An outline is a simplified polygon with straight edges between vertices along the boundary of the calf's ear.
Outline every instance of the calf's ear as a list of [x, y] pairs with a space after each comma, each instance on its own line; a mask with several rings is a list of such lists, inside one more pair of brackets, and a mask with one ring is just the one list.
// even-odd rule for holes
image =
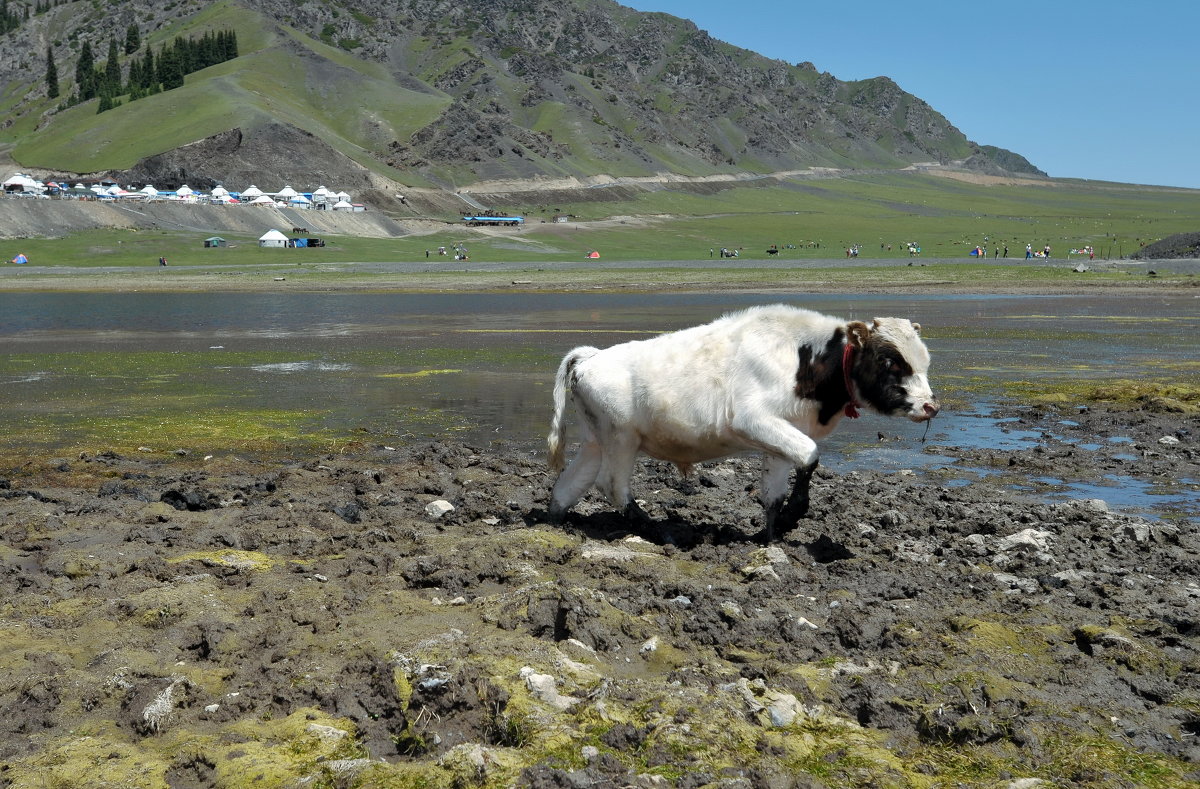
[[859, 321], [852, 321], [847, 326], [848, 338], [851, 345], [857, 349], [861, 349], [865, 344], [871, 333], [870, 329], [866, 323]]

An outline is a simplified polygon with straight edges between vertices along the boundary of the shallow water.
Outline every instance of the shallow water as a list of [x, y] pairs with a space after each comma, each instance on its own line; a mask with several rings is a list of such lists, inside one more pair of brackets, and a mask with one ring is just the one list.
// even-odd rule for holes
[[[1038, 437], [991, 418], [987, 404], [1011, 381], [1158, 377], [1197, 363], [1200, 302], [1193, 294], [1130, 296], [861, 295], [724, 293], [708, 294], [404, 294], [286, 293], [282, 294], [0, 293], [0, 395], [4, 400], [0, 429], [28, 440], [33, 424], [47, 444], [69, 444], [87, 436], [86, 421], [96, 418], [138, 420], [226, 410], [301, 414], [301, 429], [342, 434], [359, 431], [383, 443], [453, 437], [476, 444], [494, 440], [541, 441], [548, 423], [551, 379], [560, 356], [577, 344], [604, 346], [704, 322], [734, 308], [783, 301], [848, 318], [868, 319], [881, 315], [906, 316], [921, 323], [934, 359], [930, 377], [946, 408], [929, 429], [928, 442], [943, 447], [1013, 447]], [[899, 469], [953, 462], [953, 457], [924, 453], [923, 426], [869, 415], [840, 429], [823, 447], [823, 462], [838, 469], [867, 464]]]

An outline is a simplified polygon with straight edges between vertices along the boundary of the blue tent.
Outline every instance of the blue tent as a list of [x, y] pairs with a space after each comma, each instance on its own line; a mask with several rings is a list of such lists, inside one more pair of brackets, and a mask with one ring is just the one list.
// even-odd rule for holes
[[29, 259], [23, 254], [19, 253], [11, 262], [17, 264], [27, 264]]

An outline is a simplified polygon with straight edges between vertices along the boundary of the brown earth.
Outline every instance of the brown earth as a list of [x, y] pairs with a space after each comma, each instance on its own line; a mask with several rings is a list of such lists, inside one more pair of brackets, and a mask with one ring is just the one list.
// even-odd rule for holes
[[1200, 478], [1199, 419], [1171, 402], [1147, 401], [1132, 411], [1012, 409], [1013, 427], [1042, 432], [1036, 447], [1019, 451], [928, 448], [961, 458], [958, 469], [817, 474], [809, 517], [769, 549], [749, 541], [762, 519], [753, 494], [758, 462], [742, 459], [706, 464], [686, 480], [665, 463], [642, 462], [634, 487], [653, 523], [638, 531], [595, 497], [586, 498], [561, 528], [545, 521], [549, 476], [537, 446], [435, 444], [394, 449], [362, 443], [335, 454], [206, 457], [165, 446], [125, 456], [100, 451], [56, 458], [6, 458], [0, 476], [0, 786], [228, 787], [233, 786], [841, 787], [846, 786], [1195, 786], [1200, 777], [1200, 536], [1188, 506], [1142, 518], [1055, 494], [1045, 478], [1096, 483], [1108, 475], [1195, 491]]

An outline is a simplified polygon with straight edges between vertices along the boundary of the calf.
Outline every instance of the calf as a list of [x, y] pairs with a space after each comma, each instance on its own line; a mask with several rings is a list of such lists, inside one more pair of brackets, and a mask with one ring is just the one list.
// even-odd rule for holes
[[[928, 382], [929, 352], [919, 336], [919, 325], [899, 318], [876, 318], [871, 324], [846, 321], [790, 306], [774, 305], [738, 311], [705, 325], [606, 348], [578, 347], [566, 354], [558, 369], [553, 391], [554, 411], [548, 442], [550, 468], [560, 474], [552, 490], [549, 515], [557, 521], [594, 485], [614, 504], [632, 515], [638, 512], [630, 493], [630, 479], [638, 453], [675, 463], [685, 475], [695, 463], [752, 449], [764, 453], [760, 498], [766, 509], [765, 540], [791, 529], [807, 511], [809, 482], [819, 460], [816, 441], [833, 432], [843, 416], [857, 417], [859, 403], [885, 415], [925, 422], [938, 414], [939, 406]], [[578, 454], [564, 472], [565, 408], [569, 388], [585, 433]], [[787, 495], [791, 469], [797, 468], [795, 485]]]

